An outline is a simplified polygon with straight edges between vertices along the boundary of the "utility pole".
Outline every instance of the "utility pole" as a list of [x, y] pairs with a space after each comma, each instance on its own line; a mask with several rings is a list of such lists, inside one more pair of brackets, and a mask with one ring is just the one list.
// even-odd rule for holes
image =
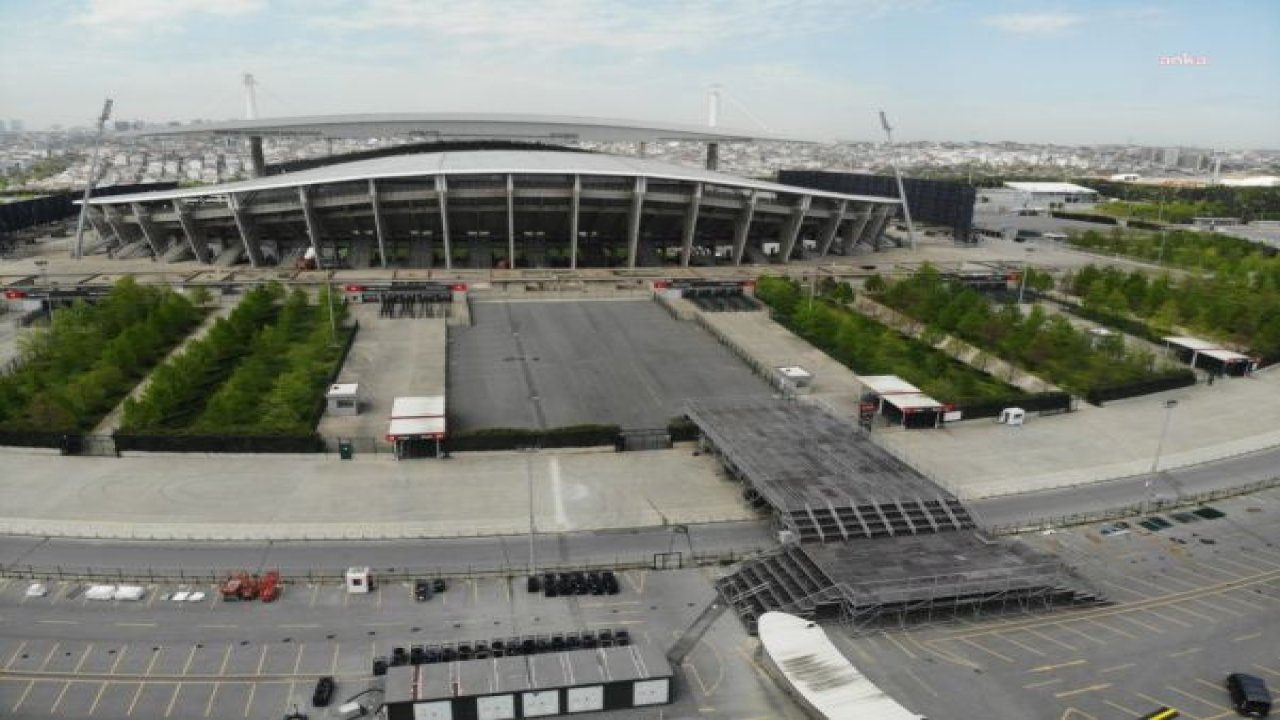
[[1160, 458], [1170, 424], [1173, 409], [1177, 407], [1179, 401], [1171, 399], [1163, 403], [1166, 412], [1160, 435], [1157, 444], [1150, 472], [1144, 482], [1143, 514], [1149, 513], [1151, 502], [1151, 490], [1154, 475], [1158, 472]]
[[916, 237], [906, 196], [902, 176], [898, 166], [892, 140], [892, 129], [883, 110], [879, 114], [882, 127], [886, 135], [886, 144], [890, 151], [890, 162], [895, 175], [901, 202], [908, 231], [909, 242], [913, 251], [917, 249]]
[[83, 253], [83, 235], [85, 222], [87, 215], [89, 202], [93, 188], [96, 182], [100, 152], [106, 122], [109, 118], [112, 110], [113, 100], [109, 98], [105, 100], [101, 114], [97, 122], [96, 138], [88, 176], [80, 210], [75, 238], [71, 251], [71, 258], [76, 259], [81, 258]]

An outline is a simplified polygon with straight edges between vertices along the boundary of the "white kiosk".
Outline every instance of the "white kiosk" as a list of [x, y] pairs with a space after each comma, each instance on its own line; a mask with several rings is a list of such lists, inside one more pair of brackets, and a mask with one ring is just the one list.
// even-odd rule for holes
[[351, 416], [359, 414], [359, 383], [336, 383], [331, 385], [326, 394], [326, 414], [340, 416]]
[[373, 584], [373, 578], [369, 567], [365, 566], [363, 567], [352, 567], [348, 568], [345, 574], [345, 584], [348, 594], [366, 594], [371, 592]]

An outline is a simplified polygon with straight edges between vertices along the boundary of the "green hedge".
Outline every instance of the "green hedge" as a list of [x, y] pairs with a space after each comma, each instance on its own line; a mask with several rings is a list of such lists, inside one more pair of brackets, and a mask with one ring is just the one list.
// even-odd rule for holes
[[546, 429], [512, 428], [488, 428], [448, 434], [444, 446], [450, 451], [512, 450], [531, 447], [549, 448], [615, 445], [619, 440], [621, 428], [615, 425], [587, 424]]
[[140, 379], [199, 323], [205, 312], [169, 288], [139, 285], [131, 277], [119, 280], [106, 297], [94, 304], [82, 302], [54, 311], [48, 329], [35, 329], [21, 339], [23, 360], [13, 373], [0, 377], [0, 429], [22, 431], [75, 432], [93, 429], [132, 389]]
[[765, 276], [758, 279], [755, 296], [772, 308], [778, 321], [855, 372], [866, 375], [891, 374], [898, 375], [941, 402], [959, 405], [1012, 401], [1024, 395], [1022, 391], [970, 366], [960, 362], [924, 343], [907, 337], [884, 325], [838, 305], [827, 298], [811, 303], [805, 298], [798, 283], [790, 279]]
[[1118, 223], [1117, 219], [1111, 216], [1086, 213], [1081, 213], [1056, 210], [1051, 212], [1050, 215], [1055, 218], [1073, 220], [1100, 224], [1115, 225]]

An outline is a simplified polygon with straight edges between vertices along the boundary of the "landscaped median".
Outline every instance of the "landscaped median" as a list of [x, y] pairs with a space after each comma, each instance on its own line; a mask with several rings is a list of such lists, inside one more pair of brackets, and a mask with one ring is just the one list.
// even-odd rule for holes
[[58, 446], [62, 435], [82, 433], [95, 427], [157, 363], [199, 323], [205, 312], [172, 289], [139, 285], [131, 278], [124, 278], [101, 300], [92, 304], [81, 302], [53, 311], [48, 328], [37, 328], [22, 337], [22, 356], [14, 372], [0, 377], [0, 444]]
[[1194, 375], [1185, 368], [1158, 368], [1152, 354], [1129, 349], [1118, 335], [1099, 339], [1075, 327], [1066, 319], [1034, 306], [1026, 313], [1017, 304], [1000, 304], [960, 283], [951, 281], [927, 265], [914, 276], [893, 282], [875, 296], [878, 301], [915, 319], [938, 332], [957, 336], [1075, 394], [1090, 398], [1103, 394], [1110, 398], [1125, 396], [1117, 391], [1125, 386], [1166, 388], [1194, 383]]
[[287, 293], [278, 283], [272, 283], [249, 290], [229, 317], [219, 320], [207, 335], [156, 369], [143, 396], [126, 401], [122, 429], [115, 434], [118, 449], [194, 451], [297, 452], [315, 451], [323, 448], [314, 430], [322, 410], [324, 392], [345, 354], [355, 329], [343, 327], [344, 306], [322, 289], [315, 303], [300, 289]]
[[840, 304], [839, 290], [810, 301], [793, 279], [765, 276], [757, 281], [756, 296], [773, 310], [775, 319], [838, 361], [862, 375], [897, 375], [941, 402], [962, 407], [1015, 405], [1028, 399], [1027, 393], [986, 373], [964, 364], [925, 343], [906, 336], [876, 321], [861, 315]]

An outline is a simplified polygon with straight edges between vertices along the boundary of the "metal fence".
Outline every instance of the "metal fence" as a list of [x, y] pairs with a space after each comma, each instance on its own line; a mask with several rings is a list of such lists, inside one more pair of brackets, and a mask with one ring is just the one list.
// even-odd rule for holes
[[[0, 569], [0, 577], [25, 580], [60, 581], [88, 584], [195, 585], [216, 585], [228, 577], [246, 571], [244, 567], [223, 569], [143, 568], [110, 568], [67, 566], [41, 566], [12, 564]], [[744, 549], [686, 555], [680, 552], [665, 552], [585, 559], [579, 562], [536, 563], [536, 573], [611, 570], [648, 570], [675, 569], [688, 566], [728, 566], [767, 551], [763, 546]], [[426, 576], [455, 579], [524, 578], [530, 573], [527, 565], [513, 566], [481, 567], [469, 566], [436, 566], [372, 568], [375, 578], [381, 582], [409, 582]], [[344, 582], [346, 568], [324, 568], [320, 569], [280, 569], [281, 581], [287, 584], [340, 584]], [[258, 573], [271, 568], [260, 568]]]
[[1013, 523], [994, 525], [982, 525], [982, 530], [995, 535], [1011, 535], [1120, 519], [1146, 514], [1152, 514], [1266, 490], [1280, 486], [1280, 475], [1248, 484], [1171, 498], [1160, 498], [1145, 502], [1130, 503], [1121, 506], [1080, 513], [1023, 520]]

